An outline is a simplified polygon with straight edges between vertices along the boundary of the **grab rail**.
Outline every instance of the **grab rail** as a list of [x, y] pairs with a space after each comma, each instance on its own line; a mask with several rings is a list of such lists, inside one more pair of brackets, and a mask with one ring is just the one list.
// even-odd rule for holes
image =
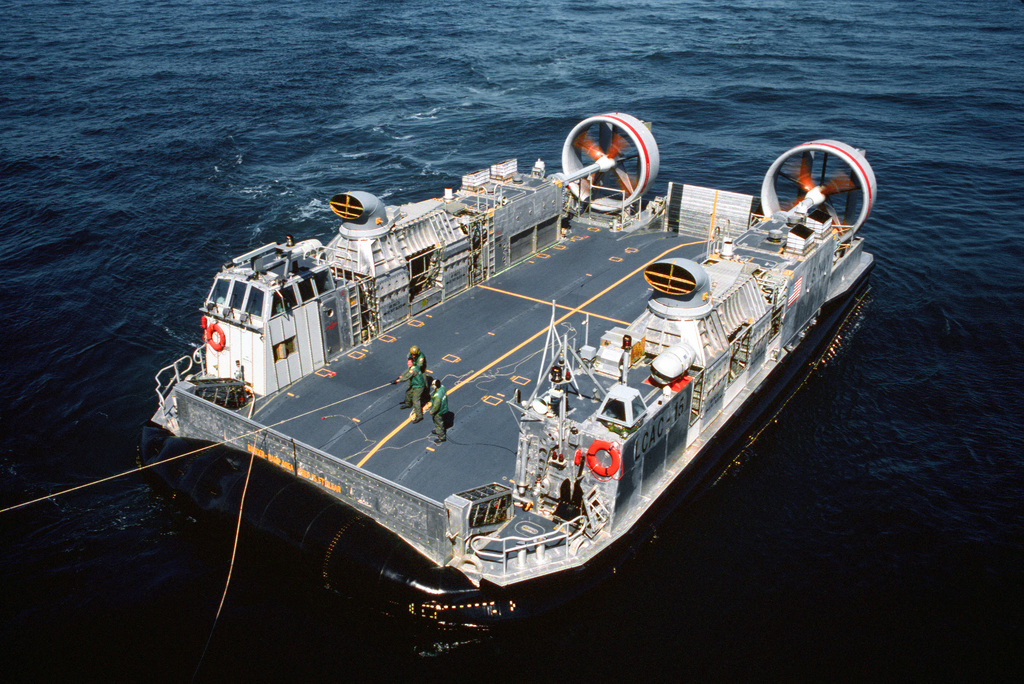
[[[526, 554], [532, 551], [540, 564], [544, 562], [545, 549], [569, 543], [574, 538], [583, 534], [582, 522], [585, 519], [581, 516], [574, 520], [560, 523], [553, 531], [532, 537], [505, 537], [481, 536], [473, 538], [470, 542], [470, 547], [474, 554], [482, 560], [501, 564], [503, 575], [508, 572], [508, 561], [514, 556], [520, 560], [521, 566], [525, 569]], [[576, 527], [575, 531], [570, 532], [570, 527]]]
[[[201, 345], [194, 350], [192, 354], [181, 357], [171, 364], [160, 369], [155, 375], [156, 389], [159, 405], [162, 410], [166, 398], [173, 386], [182, 380], [184, 376], [192, 370], [193, 366], [198, 365], [202, 370], [204, 367], [200, 354], [202, 347]], [[169, 371], [174, 371], [165, 383], [161, 378]], [[183, 362], [188, 363], [182, 367]]]

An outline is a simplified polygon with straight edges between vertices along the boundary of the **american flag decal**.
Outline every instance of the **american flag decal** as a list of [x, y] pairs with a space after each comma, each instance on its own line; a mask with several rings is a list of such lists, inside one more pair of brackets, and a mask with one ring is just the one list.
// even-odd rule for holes
[[799, 298], [801, 294], [802, 284], [803, 277], [801, 275], [794, 283], [792, 292], [789, 298], [787, 306], [792, 306], [795, 301]]

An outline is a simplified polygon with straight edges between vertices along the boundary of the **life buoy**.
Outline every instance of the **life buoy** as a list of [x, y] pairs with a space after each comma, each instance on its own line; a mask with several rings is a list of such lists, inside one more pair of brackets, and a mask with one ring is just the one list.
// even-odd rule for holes
[[[622, 462], [618, 443], [601, 440], [594, 440], [587, 451], [587, 461], [588, 465], [593, 472], [600, 477], [612, 477], [619, 471]], [[612, 461], [607, 466], [601, 465], [596, 456], [599, 451], [607, 451]]]
[[204, 339], [213, 351], [219, 352], [224, 349], [226, 342], [226, 336], [224, 332], [216, 322], [205, 327], [204, 335]]

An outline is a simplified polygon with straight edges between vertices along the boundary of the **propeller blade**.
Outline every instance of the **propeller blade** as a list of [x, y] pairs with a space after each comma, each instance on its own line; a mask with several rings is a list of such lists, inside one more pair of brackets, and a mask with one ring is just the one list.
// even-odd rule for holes
[[618, 134], [614, 134], [606, 154], [610, 159], [617, 159], [622, 150], [626, 148], [629, 142], [622, 136]]
[[598, 143], [601, 150], [605, 150], [609, 149], [614, 131], [613, 126], [609, 123], [605, 122], [599, 125], [598, 132], [599, 138]]
[[616, 166], [615, 171], [620, 187], [626, 191], [627, 195], [631, 195], [634, 191], [635, 187], [635, 182], [625, 171], [617, 167]]
[[835, 176], [826, 183], [821, 186], [821, 192], [826, 196], [840, 192], [845, 192], [857, 188], [851, 177], [847, 173]]
[[592, 140], [587, 132], [583, 132], [574, 142], [574, 146], [587, 152], [595, 162], [603, 156], [604, 156], [600, 149], [593, 140]]
[[812, 178], [812, 159], [810, 151], [804, 151], [801, 157], [800, 169], [797, 180], [804, 193], [808, 192], [816, 186]]

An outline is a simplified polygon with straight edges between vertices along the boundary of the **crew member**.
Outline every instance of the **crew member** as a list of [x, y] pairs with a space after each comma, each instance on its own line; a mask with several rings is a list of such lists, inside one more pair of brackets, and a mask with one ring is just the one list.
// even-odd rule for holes
[[404, 409], [413, 408], [415, 415], [414, 423], [418, 423], [423, 419], [422, 412], [422, 399], [425, 387], [425, 377], [421, 370], [419, 365], [411, 358], [407, 360], [408, 370], [400, 377], [394, 380], [392, 384], [396, 384], [404, 380], [408, 380], [408, 386], [404, 403], [399, 406]]
[[433, 420], [435, 427], [433, 432], [436, 436], [435, 441], [439, 443], [446, 441], [445, 417], [448, 411], [448, 405], [446, 391], [439, 379], [433, 379], [433, 386], [431, 397], [430, 411], [433, 416]]
[[411, 345], [408, 358], [415, 364], [418, 365], [421, 373], [424, 379], [424, 385], [423, 393], [419, 398], [419, 403], [422, 404], [429, 401], [429, 392], [431, 388], [431, 379], [427, 372], [427, 360], [424, 354], [417, 345]]
[[408, 358], [418, 365], [421, 373], [426, 374], [427, 370], [427, 359], [423, 353], [417, 345], [414, 345], [410, 347]]

